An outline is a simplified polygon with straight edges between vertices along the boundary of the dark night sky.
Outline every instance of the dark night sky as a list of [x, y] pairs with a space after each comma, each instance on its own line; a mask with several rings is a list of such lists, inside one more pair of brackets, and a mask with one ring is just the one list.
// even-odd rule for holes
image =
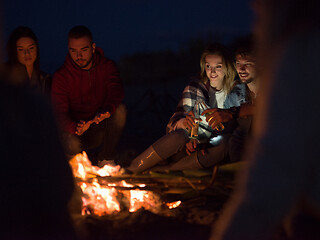
[[4, 42], [6, 42], [9, 34], [16, 26], [23, 25], [31, 27], [38, 37], [41, 54], [41, 64], [43, 70], [52, 73], [63, 63], [67, 50], [67, 34], [69, 29], [75, 25], [83, 24], [89, 27], [92, 31], [95, 43], [104, 49], [106, 56], [116, 61], [126, 54], [132, 54], [136, 52], [147, 52], [167, 49], [176, 50], [182, 47], [191, 38], [206, 36], [210, 33], [219, 33], [225, 41], [239, 35], [249, 33], [252, 27], [253, 13], [250, 4], [251, 0], [225, 0], [221, 1], [213, 0], [109, 0], [100, 1], [94, 0], [89, 1], [79, 0], [7, 0], [3, 2], [4, 24]]

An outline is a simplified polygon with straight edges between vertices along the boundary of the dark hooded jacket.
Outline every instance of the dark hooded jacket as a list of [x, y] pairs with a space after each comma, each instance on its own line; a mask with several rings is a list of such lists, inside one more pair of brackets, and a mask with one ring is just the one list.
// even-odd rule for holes
[[52, 103], [56, 112], [59, 123], [62, 129], [63, 130], [74, 134], [75, 132], [77, 123], [81, 120], [87, 121], [93, 119], [95, 115], [99, 113], [110, 112], [111, 116], [115, 111], [115, 110], [123, 100], [124, 96], [124, 92], [117, 67], [113, 61], [104, 57], [103, 49], [97, 48], [93, 56], [93, 64], [90, 70], [83, 70], [75, 64], [69, 54], [66, 57], [65, 62], [61, 68], [57, 70], [53, 77], [51, 97], [52, 95]]

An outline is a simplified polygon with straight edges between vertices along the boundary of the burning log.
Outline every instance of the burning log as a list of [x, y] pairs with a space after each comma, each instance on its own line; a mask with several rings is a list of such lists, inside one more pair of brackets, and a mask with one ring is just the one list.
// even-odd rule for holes
[[126, 210], [133, 212], [142, 207], [155, 213], [159, 213], [165, 207], [173, 208], [179, 206], [177, 199], [172, 203], [164, 200], [167, 195], [183, 195], [192, 192], [198, 194], [212, 184], [218, 168], [214, 169], [213, 178], [211, 172], [187, 171], [183, 174], [179, 172], [171, 174], [155, 173], [151, 173], [147, 175], [137, 175], [127, 174], [121, 170], [120, 166], [109, 165], [105, 165], [101, 168], [92, 165], [85, 152], [75, 156], [70, 162], [77, 184], [80, 188], [82, 193], [82, 215], [91, 214], [100, 216]]
[[[100, 233], [107, 239], [132, 239], [132, 235], [141, 239], [172, 239], [173, 234], [178, 239], [207, 239], [211, 225], [216, 219], [232, 188], [230, 181], [224, 182], [212, 182], [212, 172], [200, 172], [194, 173], [190, 172], [165, 174], [161, 173], [151, 173], [143, 175], [133, 175], [122, 172], [119, 166], [108, 165], [101, 168], [92, 165], [85, 153], [78, 155], [70, 161], [79, 195], [78, 199], [80, 206], [73, 213], [74, 223], [78, 226], [77, 231], [82, 236], [90, 235], [92, 239], [105, 239], [96, 233]], [[157, 234], [160, 238], [155, 238], [154, 226], [157, 226]], [[186, 235], [186, 229], [194, 229]]]
[[143, 178], [151, 186], [147, 186], [141, 178], [136, 178], [131, 176], [119, 175], [120, 170], [120, 166], [113, 166], [105, 165], [102, 169], [92, 165], [84, 151], [83, 154], [76, 155], [70, 162], [76, 181], [76, 183], [80, 188], [83, 194], [81, 198], [83, 206], [81, 211], [82, 215], [89, 215], [91, 214], [99, 216], [110, 214], [124, 210], [128, 210], [129, 212], [133, 212], [143, 207], [145, 209], [155, 213], [159, 213], [163, 207], [171, 208], [179, 206], [179, 202], [169, 203], [169, 207], [161, 200], [160, 195], [156, 193], [168, 189], [168, 182], [166, 179], [167, 185], [159, 182], [160, 181], [150, 184], [150, 178]]

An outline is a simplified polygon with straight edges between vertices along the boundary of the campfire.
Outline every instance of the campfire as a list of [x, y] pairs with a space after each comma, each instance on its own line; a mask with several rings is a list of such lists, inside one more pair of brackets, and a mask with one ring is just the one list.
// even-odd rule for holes
[[134, 239], [158, 239], [208, 239], [211, 227], [232, 190], [232, 177], [224, 172], [218, 175], [218, 181], [214, 181], [215, 172], [198, 171], [168, 172], [164, 173], [152, 172], [136, 175], [127, 173], [119, 166], [109, 161], [102, 167], [92, 166], [87, 154], [84, 152], [75, 156], [70, 162], [77, 187], [73, 198], [70, 211], [77, 236], [82, 240], [101, 239]]
[[126, 176], [119, 165], [106, 164], [101, 168], [92, 165], [85, 152], [77, 155], [69, 161], [75, 178], [76, 183], [80, 188], [82, 192], [82, 208], [81, 215], [93, 215], [100, 216], [117, 213], [126, 210], [130, 212], [134, 212], [141, 208], [157, 214], [165, 208], [168, 209], [176, 208], [180, 205], [181, 201], [165, 202], [161, 199], [160, 195], [155, 192], [148, 190], [153, 188], [144, 183], [143, 182], [143, 178], [137, 178], [129, 183], [125, 180]]

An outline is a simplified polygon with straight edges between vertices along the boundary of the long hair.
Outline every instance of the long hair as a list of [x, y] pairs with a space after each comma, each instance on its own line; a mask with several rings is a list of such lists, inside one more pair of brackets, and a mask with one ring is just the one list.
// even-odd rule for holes
[[28, 27], [24, 26], [20, 26], [13, 30], [14, 31], [10, 34], [7, 45], [7, 50], [8, 64], [11, 65], [18, 65], [20, 64], [17, 57], [17, 49], [16, 44], [19, 39], [23, 37], [28, 37], [34, 40], [36, 47], [37, 51], [37, 55], [36, 59], [34, 63], [34, 73], [35, 71], [38, 75], [40, 71], [40, 57], [39, 46], [37, 38], [33, 31]]
[[206, 72], [206, 57], [209, 55], [217, 55], [221, 56], [222, 60], [222, 65], [225, 76], [223, 80], [223, 89], [229, 94], [231, 90], [234, 85], [234, 81], [235, 79], [236, 73], [231, 60], [228, 52], [225, 46], [221, 44], [217, 43], [216, 44], [210, 45], [202, 54], [200, 60], [200, 77], [202, 82], [207, 83], [209, 79], [208, 78]]

